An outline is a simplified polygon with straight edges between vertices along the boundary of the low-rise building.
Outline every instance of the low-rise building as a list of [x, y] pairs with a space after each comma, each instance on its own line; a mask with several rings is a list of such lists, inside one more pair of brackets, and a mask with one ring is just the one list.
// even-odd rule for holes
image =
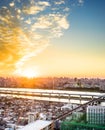
[[22, 128], [20, 129], [17, 130], [54, 130], [54, 126], [52, 121], [36, 120], [35, 122], [30, 123]]

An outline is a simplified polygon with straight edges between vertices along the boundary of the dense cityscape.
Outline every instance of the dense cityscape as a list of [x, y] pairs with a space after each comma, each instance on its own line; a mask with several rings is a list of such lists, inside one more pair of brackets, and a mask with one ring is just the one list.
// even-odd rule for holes
[[82, 90], [87, 90], [85, 89], [92, 91], [103, 91], [101, 92], [105, 91], [105, 79], [93, 78], [92, 79], [86, 78], [74, 78], [62, 77], [58, 78], [60, 77], [56, 77], [40, 78], [28, 78], [22, 77], [18, 78], [12, 77], [13, 78], [7, 77], [6, 78], [0, 77], [0, 87], [4, 87], [19, 88], [32, 88], [49, 89], [55, 89], [62, 90], [60, 89], [67, 90], [79, 90], [77, 89]]
[[[78, 130], [76, 129], [83, 130], [81, 129], [90, 130], [104, 130], [105, 128], [105, 113], [105, 106], [103, 91], [104, 93], [105, 87], [105, 79], [101, 79], [97, 78], [98, 79], [78, 78], [70, 78], [64, 77], [56, 78], [58, 77], [40, 78], [16, 78], [9, 78], [11, 77], [5, 78], [1, 77], [0, 80], [0, 93], [0, 130], [33, 130], [34, 126], [36, 130], [69, 130]], [[76, 98], [75, 95], [71, 98], [75, 100], [80, 100], [80, 103], [71, 103], [70, 99], [66, 102], [62, 101], [63, 98], [65, 98], [63, 95], [61, 97], [57, 97], [55, 91], [55, 90], [59, 90], [59, 94], [64, 94], [60, 91], [64, 90], [71, 95], [76, 91], [80, 91], [84, 93], [86, 91], [90, 92], [89, 100], [85, 103], [81, 105], [81, 101], [85, 99], [84, 98], [82, 94], [81, 97]], [[29, 95], [28, 91], [23, 90], [20, 89], [30, 89], [30, 88], [37, 92], [37, 90], [39, 90], [39, 94], [43, 89], [43, 94], [47, 92], [49, 99], [45, 100], [46, 94], [41, 96], [39, 95], [36, 95], [40, 97], [39, 101], [33, 94], [30, 98], [28, 95]], [[55, 101], [52, 101], [50, 95], [51, 97], [51, 91], [50, 93], [46, 90], [52, 91], [53, 90]], [[19, 93], [18, 92], [16, 93], [14, 88], [19, 89], [20, 87]], [[9, 94], [4, 91], [3, 93], [3, 88], [8, 90]], [[95, 93], [99, 92], [100, 90], [100, 95], [95, 94]], [[23, 91], [23, 93], [21, 93], [21, 97], [19, 96], [21, 91]], [[56, 102], [56, 97], [60, 99]], [[42, 128], [41, 123], [44, 123], [43, 127]], [[84, 104], [89, 103], [89, 105], [84, 106], [86, 105]], [[11, 91], [9, 91], [9, 88], [11, 88]], [[102, 98], [100, 98], [102, 94], [103, 96]], [[66, 99], [69, 98], [67, 96]], [[36, 126], [37, 124], [38, 128]], [[15, 91], [15, 96], [14, 94]]]

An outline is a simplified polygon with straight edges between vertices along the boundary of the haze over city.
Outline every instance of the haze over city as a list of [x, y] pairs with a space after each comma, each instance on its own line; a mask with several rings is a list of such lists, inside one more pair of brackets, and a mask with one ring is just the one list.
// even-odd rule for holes
[[58, 76], [81, 77], [86, 77], [105, 78], [105, 16], [104, 14], [105, 10], [104, 6], [105, 2], [104, 0], [52, 0], [54, 1], [46, 0], [7, 0], [5, 1], [0, 1], [0, 76], [18, 76], [35, 77], [40, 76], [44, 77], [49, 76]]

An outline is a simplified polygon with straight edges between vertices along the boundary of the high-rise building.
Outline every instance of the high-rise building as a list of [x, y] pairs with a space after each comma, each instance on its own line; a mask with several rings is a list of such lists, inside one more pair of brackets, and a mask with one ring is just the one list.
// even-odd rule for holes
[[87, 122], [90, 124], [105, 125], [105, 106], [88, 106], [87, 109]]

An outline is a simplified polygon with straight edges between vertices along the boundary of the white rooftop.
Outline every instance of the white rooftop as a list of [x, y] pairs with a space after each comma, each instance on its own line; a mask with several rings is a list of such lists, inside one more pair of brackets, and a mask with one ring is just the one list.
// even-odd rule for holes
[[34, 122], [30, 123], [27, 125], [20, 129], [17, 130], [40, 130], [46, 127], [52, 123], [52, 121], [47, 121], [41, 120], [37, 120]]
[[94, 108], [100, 109], [101, 108], [105, 109], [105, 106], [97, 106], [93, 105], [95, 106], [87, 106], [87, 109]]

